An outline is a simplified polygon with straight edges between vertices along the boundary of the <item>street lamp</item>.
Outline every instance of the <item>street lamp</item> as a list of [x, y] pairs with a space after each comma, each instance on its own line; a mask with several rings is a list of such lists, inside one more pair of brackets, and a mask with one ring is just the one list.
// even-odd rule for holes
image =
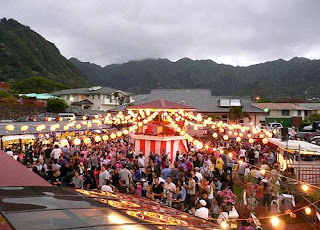
[[265, 107], [263, 110], [265, 114], [265, 126], [267, 126], [267, 117], [270, 110], [268, 109], [270, 108]]

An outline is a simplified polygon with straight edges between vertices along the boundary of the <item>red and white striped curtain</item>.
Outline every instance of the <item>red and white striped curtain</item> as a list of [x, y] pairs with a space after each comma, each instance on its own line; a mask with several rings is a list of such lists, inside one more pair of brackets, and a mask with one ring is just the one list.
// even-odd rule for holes
[[151, 151], [159, 155], [160, 154], [162, 153], [163, 149], [165, 149], [166, 154], [170, 153], [169, 158], [170, 156], [171, 162], [176, 156], [176, 152], [178, 151], [183, 153], [187, 153], [188, 152], [186, 140], [174, 140], [164, 141], [146, 140], [142, 140], [136, 139], [135, 142], [135, 152], [137, 153], [141, 150], [145, 156], [149, 156], [150, 152]]

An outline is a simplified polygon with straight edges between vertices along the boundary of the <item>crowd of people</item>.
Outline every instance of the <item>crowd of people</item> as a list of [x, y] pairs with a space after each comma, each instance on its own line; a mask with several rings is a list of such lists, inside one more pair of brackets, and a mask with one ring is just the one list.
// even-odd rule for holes
[[[131, 137], [128, 136], [97, 143], [92, 139], [92, 144], [87, 145], [83, 143], [77, 146], [73, 145], [71, 141], [67, 146], [60, 146], [56, 144], [44, 144], [40, 141], [36, 141], [32, 144], [26, 144], [22, 149], [15, 151], [7, 149], [7, 153], [55, 186], [65, 186], [88, 189], [97, 189], [108, 192], [117, 192], [146, 197], [205, 219], [217, 219], [219, 223], [228, 219], [230, 210], [238, 198], [232, 193], [235, 181], [239, 182], [246, 190], [249, 197], [255, 197], [255, 202], [259, 202], [270, 208], [271, 200], [277, 195], [275, 187], [279, 182], [279, 174], [281, 169], [275, 163], [276, 152], [265, 145], [257, 143], [253, 145], [246, 141], [239, 143], [234, 140], [212, 142], [210, 147], [200, 152], [189, 146], [190, 152], [186, 153], [177, 152], [175, 159], [170, 160], [164, 150], [160, 155], [151, 152], [146, 156], [141, 152], [134, 152], [134, 144]], [[205, 138], [201, 141], [210, 143], [209, 139]], [[267, 170], [261, 172], [261, 168]]]

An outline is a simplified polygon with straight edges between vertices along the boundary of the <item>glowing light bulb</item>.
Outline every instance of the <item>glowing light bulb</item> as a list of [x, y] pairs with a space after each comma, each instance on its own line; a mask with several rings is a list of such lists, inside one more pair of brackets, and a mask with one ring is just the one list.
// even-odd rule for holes
[[261, 175], [265, 175], [266, 171], [265, 169], [261, 169], [260, 171]]
[[218, 134], [217, 133], [213, 133], [213, 137], [216, 138], [218, 137]]
[[242, 160], [240, 160], [238, 161], [239, 165], [241, 165], [245, 162]]
[[271, 222], [272, 226], [277, 227], [279, 225], [279, 221], [280, 222], [278, 217], [273, 216], [271, 219]]
[[95, 142], [100, 142], [101, 141], [101, 137], [99, 136], [97, 136], [94, 138]]
[[220, 225], [222, 229], [227, 229], [229, 225], [228, 224], [226, 221], [223, 221], [223, 223], [222, 221]]
[[305, 209], [305, 213], [308, 215], [312, 214], [310, 213], [312, 212], [310, 207], [306, 207]]
[[203, 147], [203, 145], [200, 141], [199, 143], [197, 143], [196, 147], [197, 145], [197, 149], [202, 149]]
[[68, 144], [68, 140], [64, 139], [62, 139], [60, 143], [61, 143], [62, 146], [67, 146]]
[[233, 157], [233, 153], [231, 152], [227, 155], [231, 158]]
[[81, 144], [81, 140], [79, 138], [75, 138], [73, 142], [75, 144], [73, 145], [77, 145], [76, 146]]
[[307, 192], [309, 190], [309, 186], [305, 184], [304, 183], [301, 187], [304, 192]]

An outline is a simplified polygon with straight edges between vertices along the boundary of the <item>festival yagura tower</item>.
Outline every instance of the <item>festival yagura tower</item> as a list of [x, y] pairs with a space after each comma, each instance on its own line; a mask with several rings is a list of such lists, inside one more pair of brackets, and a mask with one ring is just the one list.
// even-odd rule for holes
[[196, 109], [185, 105], [172, 102], [164, 100], [158, 100], [134, 106], [129, 107], [128, 110], [139, 111], [146, 111], [148, 110], [152, 112], [159, 111], [158, 119], [140, 127], [138, 129], [135, 135], [132, 136], [135, 142], [135, 152], [137, 153], [141, 150], [145, 156], [149, 155], [151, 151], [157, 154], [162, 154], [164, 151], [166, 154], [170, 153], [168, 156], [172, 161], [175, 157], [177, 151], [184, 153], [188, 153], [187, 140], [184, 136], [177, 135], [170, 123], [166, 121], [165, 117], [170, 113], [174, 113], [179, 111], [190, 112]]

